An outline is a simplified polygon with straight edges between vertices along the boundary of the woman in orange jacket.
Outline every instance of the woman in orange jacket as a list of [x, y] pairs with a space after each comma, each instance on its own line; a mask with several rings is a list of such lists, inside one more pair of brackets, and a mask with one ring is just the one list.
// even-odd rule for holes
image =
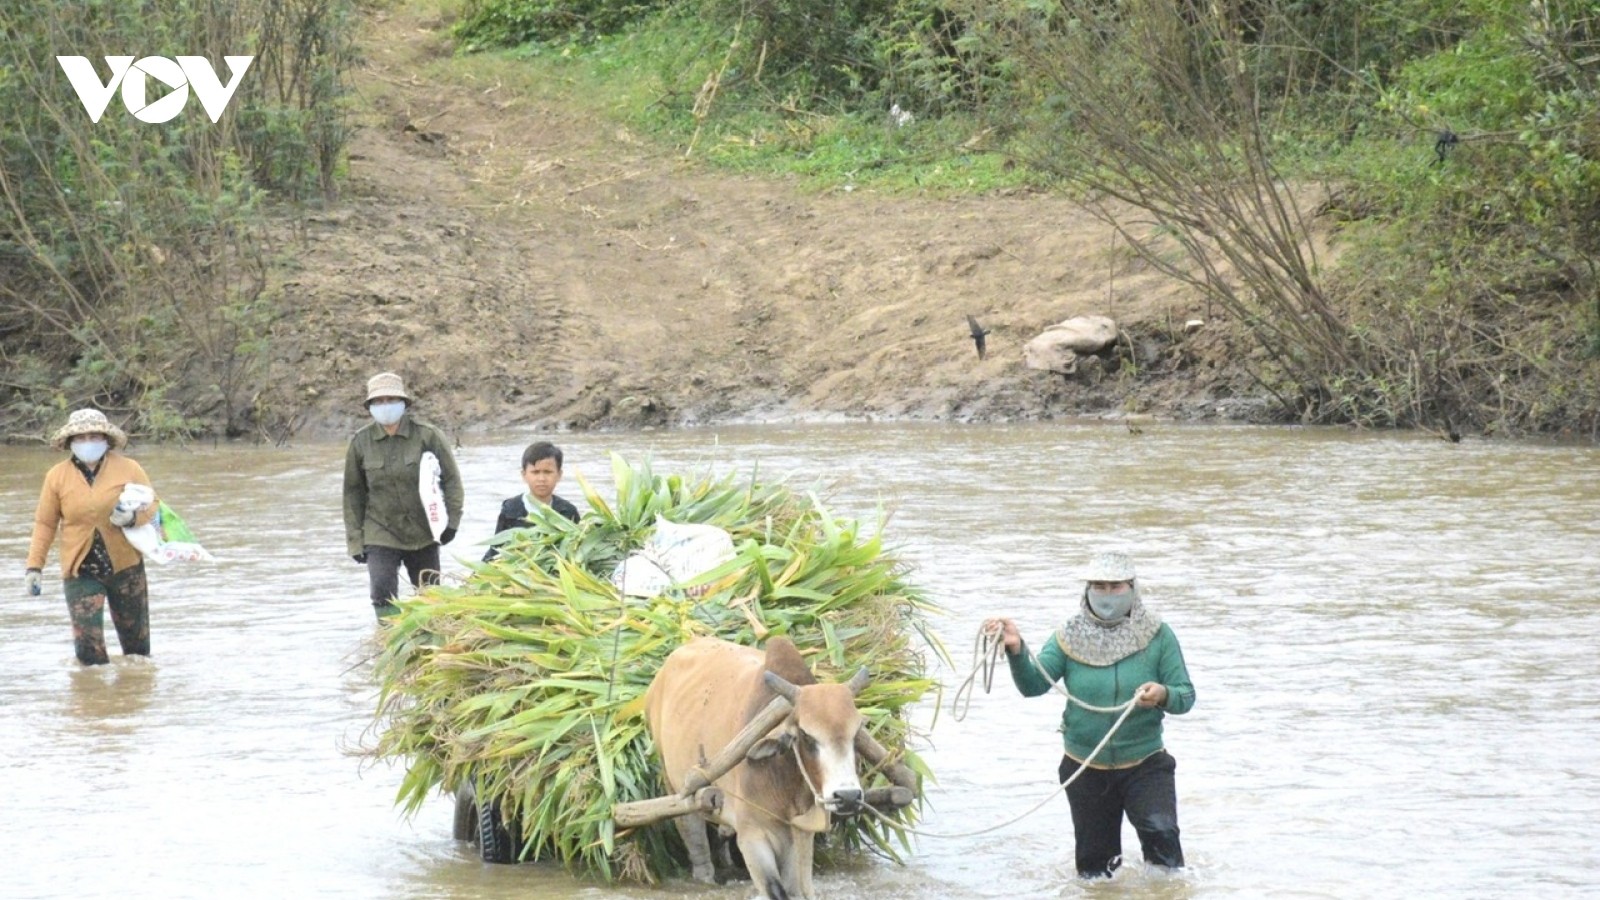
[[153, 499], [138, 508], [126, 508], [118, 502], [126, 484], [151, 485], [141, 465], [119, 452], [126, 445], [126, 434], [96, 409], [74, 410], [68, 421], [51, 439], [56, 449], [71, 451], [71, 456], [49, 469], [39, 498], [25, 572], [25, 588], [30, 595], [40, 595], [41, 572], [49, 550], [59, 533], [63, 586], [72, 622], [76, 657], [84, 666], [108, 663], [104, 631], [104, 611], [108, 602], [123, 655], [150, 655], [147, 581], [141, 553], [129, 543], [122, 528], [144, 525], [154, 517], [159, 502]]

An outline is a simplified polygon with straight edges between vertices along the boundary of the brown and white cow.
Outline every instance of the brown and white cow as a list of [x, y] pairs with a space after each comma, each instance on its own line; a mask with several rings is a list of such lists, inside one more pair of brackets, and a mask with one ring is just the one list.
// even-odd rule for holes
[[[755, 886], [767, 900], [813, 900], [813, 839], [828, 827], [829, 814], [849, 815], [861, 811], [864, 793], [856, 770], [855, 743], [863, 722], [854, 697], [868, 683], [864, 668], [847, 684], [819, 684], [787, 637], [769, 639], [764, 651], [706, 637], [680, 647], [669, 656], [646, 693], [646, 715], [670, 786], [680, 792], [691, 769], [717, 754], [778, 695], [783, 694], [794, 707], [787, 719], [751, 748], [742, 760], [714, 783], [725, 794], [722, 808], [707, 818], [733, 832]], [[676, 820], [690, 851], [696, 878], [708, 881], [714, 876], [705, 834], [705, 818], [687, 814]]]

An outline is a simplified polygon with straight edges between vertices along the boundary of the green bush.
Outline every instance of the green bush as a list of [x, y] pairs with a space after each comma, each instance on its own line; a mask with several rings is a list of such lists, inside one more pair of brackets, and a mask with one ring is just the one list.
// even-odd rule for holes
[[[138, 430], [162, 438], [204, 431], [241, 434], [255, 427], [248, 380], [261, 361], [265, 273], [258, 248], [264, 203], [332, 198], [347, 131], [342, 103], [343, 71], [353, 61], [351, 0], [250, 0], [236, 5], [184, 0], [159, 4], [23, 0], [0, 9], [0, 108], [7, 112], [7, 128], [0, 132], [0, 350], [48, 360], [57, 374], [49, 386], [11, 383], [7, 405], [31, 425], [40, 411], [87, 404], [135, 415]], [[127, 114], [116, 96], [98, 123], [89, 119], [55, 57], [86, 56], [104, 77], [103, 55], [135, 52], [152, 56], [203, 55], [219, 66], [224, 55], [254, 56], [227, 108], [215, 123], [192, 98], [186, 110], [167, 123], [147, 124]]]
[[463, 48], [469, 52], [494, 47], [509, 47], [531, 42], [584, 42], [598, 37], [617, 33], [652, 13], [671, 6], [669, 0], [470, 0], [454, 27], [454, 33], [463, 40]]

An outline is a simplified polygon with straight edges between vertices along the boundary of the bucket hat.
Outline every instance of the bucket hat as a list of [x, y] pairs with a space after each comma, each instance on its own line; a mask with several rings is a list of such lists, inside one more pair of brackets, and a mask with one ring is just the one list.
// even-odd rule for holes
[[1090, 582], [1106, 582], [1133, 581], [1135, 577], [1134, 565], [1127, 554], [1115, 551], [1098, 553], [1094, 556], [1084, 574], [1084, 580]]
[[372, 376], [367, 383], [367, 397], [365, 402], [368, 403], [380, 397], [398, 397], [410, 403], [412, 399], [405, 390], [402, 378], [396, 374], [389, 371]]
[[65, 450], [72, 437], [92, 433], [100, 433], [105, 434], [112, 449], [120, 449], [126, 445], [127, 437], [123, 431], [107, 419], [103, 412], [92, 408], [75, 410], [71, 414], [66, 424], [59, 429], [51, 439], [52, 446], [59, 450]]

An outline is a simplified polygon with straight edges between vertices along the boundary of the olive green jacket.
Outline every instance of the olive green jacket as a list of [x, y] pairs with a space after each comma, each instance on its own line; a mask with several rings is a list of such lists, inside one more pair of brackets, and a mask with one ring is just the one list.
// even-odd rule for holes
[[363, 553], [368, 545], [415, 551], [436, 543], [418, 490], [422, 454], [429, 450], [438, 457], [449, 528], [460, 527], [464, 493], [459, 471], [448, 439], [438, 428], [414, 419], [407, 411], [392, 436], [374, 421], [354, 434], [347, 451], [343, 488], [347, 551], [352, 556]]
[[[1092, 759], [1092, 768], [1120, 768], [1131, 766], [1163, 749], [1163, 719], [1166, 713], [1181, 714], [1192, 709], [1196, 696], [1177, 640], [1170, 627], [1163, 622], [1147, 646], [1109, 666], [1092, 666], [1066, 656], [1054, 635], [1046, 643], [1034, 666], [1026, 645], [1007, 657], [1014, 682], [1024, 696], [1036, 696], [1050, 691], [1053, 683], [1062, 680], [1073, 697], [1096, 707], [1113, 707], [1129, 701], [1138, 687], [1147, 682], [1161, 683], [1168, 689], [1168, 698], [1162, 707], [1135, 708], [1108, 744]], [[1066, 754], [1080, 762], [1086, 760], [1122, 713], [1092, 712], [1068, 701], [1061, 719]]]

